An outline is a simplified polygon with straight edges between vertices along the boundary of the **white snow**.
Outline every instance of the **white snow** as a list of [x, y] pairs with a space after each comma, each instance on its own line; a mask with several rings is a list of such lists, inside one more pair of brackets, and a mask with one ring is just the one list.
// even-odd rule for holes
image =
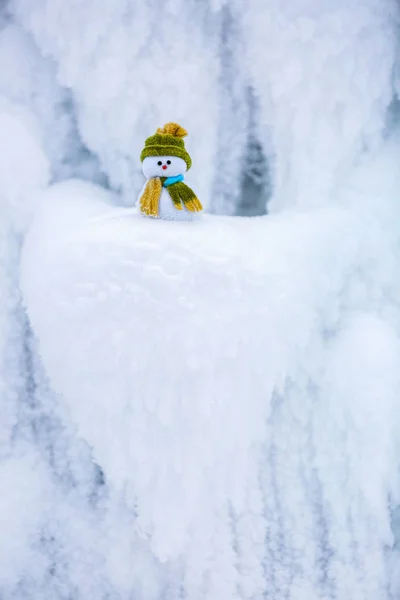
[[2, 591], [6, 598], [11, 598], [13, 591], [26, 572], [30, 572], [32, 579], [39, 579], [48, 566], [46, 558], [39, 555], [32, 541], [36, 538], [38, 522], [46, 504], [46, 491], [47, 479], [42, 467], [36, 457], [32, 461], [32, 452], [1, 460], [0, 475], [3, 488], [7, 493], [2, 494], [0, 500], [0, 526], [2, 534], [0, 538], [0, 576]]
[[164, 123], [171, 121], [181, 122], [190, 133], [187, 145], [197, 169], [195, 184], [199, 197], [207, 205], [214, 173], [218, 104], [218, 62], [216, 58], [216, 42], [206, 3], [189, 4], [184, 0], [151, 3], [145, 2], [132, 4], [131, 0], [108, 1], [102, 2], [100, 11], [97, 0], [75, 2], [73, 8], [62, 0], [13, 0], [13, 11], [19, 21], [32, 34], [43, 53], [54, 60], [60, 82], [73, 90], [77, 106], [77, 116], [83, 141], [98, 157], [113, 186], [123, 192], [126, 204], [133, 206], [142, 181], [139, 157], [145, 139]]
[[[399, 3], [395, 0], [233, 0], [134, 2], [130, 0], [9, 0], [0, 7], [0, 600], [397, 600], [400, 594], [399, 399], [400, 324], [399, 133], [390, 136], [399, 120]], [[139, 218], [131, 208], [143, 184], [139, 156], [146, 138], [171, 119], [188, 129], [187, 147], [194, 161], [187, 181], [207, 209], [226, 216], [206, 216], [195, 223], [172, 223]], [[268, 204], [269, 215], [250, 219], [225, 215], [264, 213]]]
[[16, 24], [9, 23], [0, 29], [0, 94], [6, 98], [8, 102], [20, 107], [36, 121], [36, 137], [46, 153], [52, 167], [52, 175], [54, 179], [69, 177], [73, 174], [92, 179], [98, 176], [95, 159], [82, 147], [72, 110], [72, 100], [70, 94], [60, 86], [56, 78], [56, 69], [53, 61], [44, 59], [29, 34]]
[[24, 336], [26, 327], [21, 306], [16, 266], [19, 260], [21, 236], [31, 217], [36, 193], [47, 185], [49, 174], [48, 163], [37, 140], [34, 122], [21, 106], [10, 105], [0, 97], [0, 130], [3, 138], [7, 143], [0, 156], [0, 374], [1, 417], [0, 422], [0, 478], [2, 489], [0, 504], [0, 570], [1, 594], [7, 600], [12, 597], [25, 573], [30, 572], [33, 579], [39, 579], [48, 564], [33, 546], [43, 514], [43, 502], [48, 480], [34, 448], [24, 440], [26, 433], [26, 409], [20, 405], [26, 390], [26, 374], [24, 360]]
[[113, 188], [122, 192], [124, 203], [132, 205], [141, 187], [139, 156], [145, 138], [164, 122], [172, 119], [182, 123], [189, 132], [188, 146], [194, 162], [194, 185], [203, 204], [216, 212], [235, 214], [241, 198], [241, 187], [248, 163], [246, 156], [252, 117], [249, 97], [254, 96], [257, 108], [256, 136], [273, 167], [274, 196], [269, 209], [278, 210], [287, 206], [334, 201], [335, 191], [364, 150], [379, 144], [393, 92], [398, 16], [397, 0], [284, 0], [255, 0], [227, 2], [189, 2], [182, 0], [133, 3], [129, 0], [103, 0], [100, 11], [95, 0], [74, 3], [73, 9], [63, 0], [12, 0], [12, 11], [16, 19], [33, 37], [41, 52], [53, 61], [58, 80], [72, 91], [80, 134], [85, 145], [98, 156]]
[[137, 534], [154, 558], [172, 570], [189, 598], [287, 598], [295, 600], [387, 598], [386, 549], [392, 545], [389, 505], [399, 500], [397, 469], [399, 368], [399, 316], [395, 306], [400, 222], [395, 194], [400, 187], [400, 174], [395, 170], [399, 141], [391, 140], [384, 151], [358, 169], [335, 206], [254, 219], [207, 217], [201, 222], [184, 224], [149, 220], [112, 208], [113, 199], [98, 187], [72, 180], [48, 189], [24, 246], [22, 285], [27, 308], [52, 385], [66, 401], [80, 437], [89, 444], [111, 487], [131, 509], [132, 541]]
[[279, 210], [286, 206], [335, 201], [336, 191], [362, 151], [378, 144], [385, 125], [386, 112], [393, 95], [393, 71], [396, 55], [396, 37], [398, 33], [398, 3], [394, 0], [319, 0], [287, 0], [280, 2], [273, 0], [249, 0], [243, 3], [236, 2], [246, 47], [245, 59], [251, 82], [260, 101], [263, 145], [268, 149], [272, 146], [275, 157], [274, 185], [276, 193], [270, 204], [269, 209]]
[[17, 422], [17, 403], [24, 387], [22, 358], [24, 325], [21, 320], [20, 296], [18, 286], [18, 274], [15, 270], [15, 266], [18, 262], [22, 230], [26, 228], [32, 214], [35, 194], [48, 184], [48, 165], [42, 150], [36, 141], [34, 128], [29, 128], [27, 120], [24, 125], [23, 118], [27, 116], [14, 105], [11, 109], [0, 97], [0, 129], [4, 138], [8, 140], [7, 152], [2, 153], [0, 159], [0, 199], [1, 205], [0, 236], [0, 392], [2, 403], [0, 430], [0, 454], [8, 454], [10, 441]]

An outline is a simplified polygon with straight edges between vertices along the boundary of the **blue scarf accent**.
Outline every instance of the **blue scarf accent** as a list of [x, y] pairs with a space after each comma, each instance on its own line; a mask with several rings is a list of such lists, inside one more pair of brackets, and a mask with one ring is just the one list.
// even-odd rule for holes
[[163, 186], [163, 187], [167, 187], [172, 185], [178, 182], [180, 182], [184, 180], [184, 176], [182, 175], [176, 175], [178, 176], [169, 177], [164, 181]]

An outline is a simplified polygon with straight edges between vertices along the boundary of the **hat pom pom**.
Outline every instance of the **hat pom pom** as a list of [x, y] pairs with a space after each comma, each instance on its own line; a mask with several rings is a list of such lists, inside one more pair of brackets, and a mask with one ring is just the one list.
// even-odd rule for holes
[[163, 135], [171, 135], [177, 137], [183, 137], [187, 136], [187, 131], [182, 127], [176, 123], [170, 122], [161, 127], [163, 128], [157, 128], [157, 133]]

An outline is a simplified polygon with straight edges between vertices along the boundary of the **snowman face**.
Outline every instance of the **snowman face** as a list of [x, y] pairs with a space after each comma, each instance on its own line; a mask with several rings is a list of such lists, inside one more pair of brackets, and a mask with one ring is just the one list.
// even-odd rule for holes
[[181, 158], [174, 156], [152, 156], [144, 158], [142, 165], [142, 171], [146, 178], [157, 177], [170, 177], [179, 175], [185, 173], [187, 170], [186, 162]]

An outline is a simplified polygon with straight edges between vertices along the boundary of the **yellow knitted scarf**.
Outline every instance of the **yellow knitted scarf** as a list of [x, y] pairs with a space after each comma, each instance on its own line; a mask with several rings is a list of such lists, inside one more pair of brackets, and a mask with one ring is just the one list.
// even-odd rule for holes
[[[163, 185], [167, 178], [161, 177], [155, 177], [148, 180], [143, 193], [140, 199], [140, 208], [141, 212], [148, 216], [155, 217], [159, 217], [159, 201]], [[184, 205], [187, 210], [191, 212], [199, 212], [203, 210], [202, 206], [195, 194], [187, 185], [182, 182], [178, 182], [168, 186], [168, 191], [174, 204], [174, 207], [178, 210], [182, 210]]]

